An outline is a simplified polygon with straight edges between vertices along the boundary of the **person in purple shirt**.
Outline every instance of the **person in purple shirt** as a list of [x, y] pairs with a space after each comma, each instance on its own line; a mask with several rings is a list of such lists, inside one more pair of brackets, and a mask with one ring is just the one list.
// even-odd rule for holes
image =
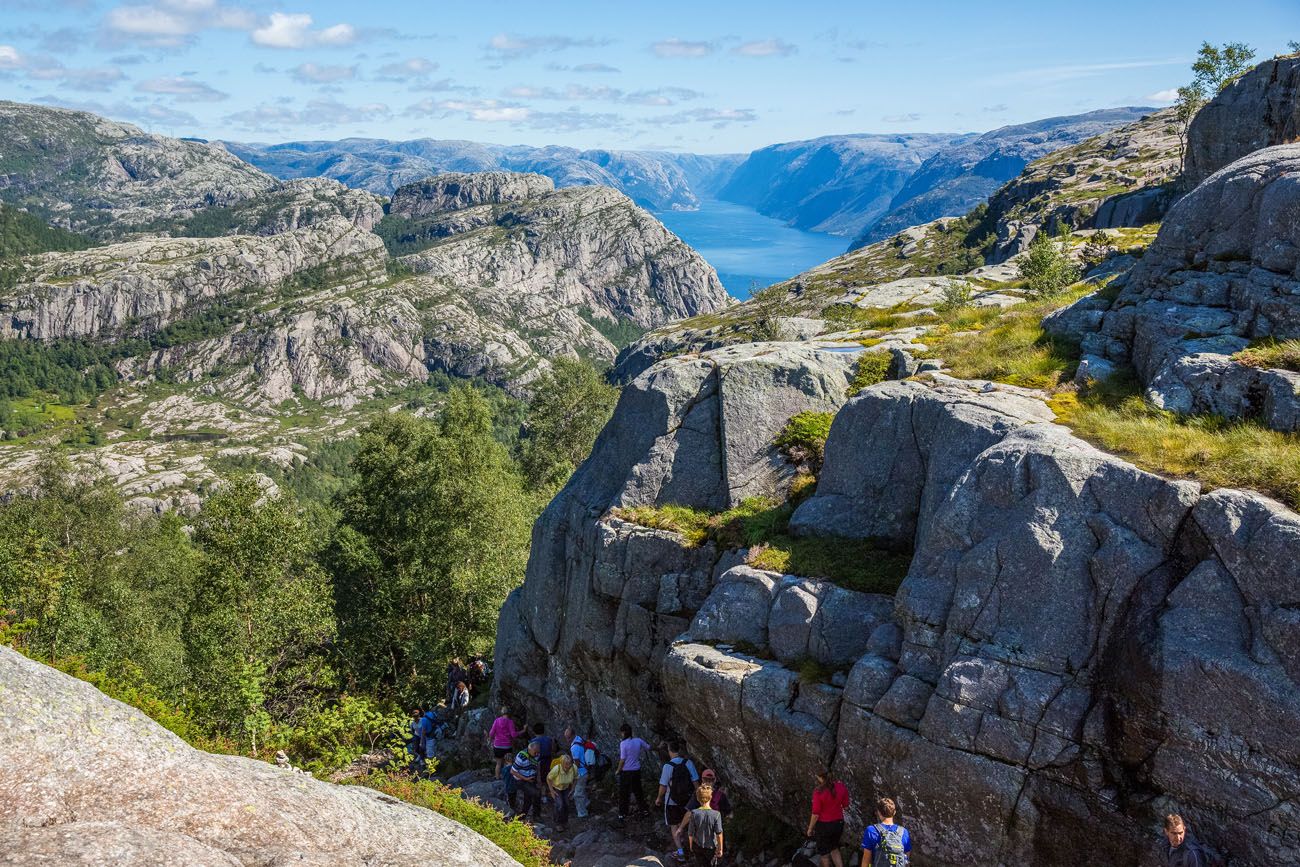
[[617, 770], [619, 797], [618, 819], [623, 821], [628, 814], [630, 800], [634, 797], [639, 808], [638, 812], [643, 815], [648, 813], [641, 775], [642, 759], [645, 754], [652, 751], [650, 745], [638, 737], [634, 737], [630, 725], [624, 723], [620, 729], [622, 738], [619, 748], [619, 759]]

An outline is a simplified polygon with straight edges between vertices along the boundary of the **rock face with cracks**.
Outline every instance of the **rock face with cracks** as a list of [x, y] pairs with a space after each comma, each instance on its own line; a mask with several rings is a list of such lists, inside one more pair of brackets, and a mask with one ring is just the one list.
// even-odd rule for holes
[[1226, 87], [1198, 112], [1188, 129], [1185, 165], [1186, 180], [1193, 185], [1198, 184], [1222, 168], [1255, 151], [1272, 146], [1300, 141], [1300, 55], [1294, 54], [1261, 63]]
[[106, 864], [269, 865], [375, 865], [468, 864], [503, 867], [517, 863], [493, 843], [447, 818], [359, 786], [336, 786], [250, 759], [208, 754], [192, 748], [140, 712], [100, 694], [94, 687], [0, 647], [0, 840], [0, 864]]
[[1276, 430], [1300, 430], [1300, 374], [1287, 370], [1260, 369], [1239, 363], [1232, 356], [1257, 340], [1285, 340], [1300, 337], [1300, 145], [1283, 145], [1254, 152], [1214, 174], [1174, 207], [1147, 255], [1127, 278], [1122, 292], [1082, 341], [1087, 365], [1096, 360], [1131, 364], [1155, 405], [1181, 413], [1212, 413], [1229, 418], [1256, 417]]
[[[894, 599], [847, 591], [815, 576], [785, 576], [744, 566], [744, 555], [610, 516], [611, 506], [672, 503], [717, 509], [735, 501], [739, 453], [722, 457], [731, 427], [717, 394], [704, 387], [716, 356], [661, 361], [632, 383], [591, 458], [537, 522], [526, 581], [503, 608], [496, 653], [497, 697], [555, 724], [591, 725], [608, 751], [625, 720], [650, 740], [676, 733], [745, 802], [782, 817], [804, 817], [814, 769], [828, 765], [851, 786], [850, 833], [861, 831], [865, 806], [885, 793], [898, 799], [921, 864], [1072, 864], [1083, 849], [1106, 863], [1141, 863], [1152, 856], [1163, 813], [1181, 811], [1200, 837], [1244, 866], [1291, 863], [1299, 858], [1297, 792], [1300, 758], [1288, 733], [1300, 725], [1300, 628], [1291, 613], [1300, 581], [1300, 516], [1261, 496], [1160, 478], [1089, 446], [1050, 421], [1045, 407], [1024, 393], [915, 381], [875, 385], [837, 410], [818, 492], [800, 507], [792, 524], [799, 533], [873, 538], [916, 554]], [[809, 659], [837, 674], [824, 683], [799, 672]], [[806, 362], [785, 350], [787, 372]], [[765, 378], [784, 389], [792, 376]]]

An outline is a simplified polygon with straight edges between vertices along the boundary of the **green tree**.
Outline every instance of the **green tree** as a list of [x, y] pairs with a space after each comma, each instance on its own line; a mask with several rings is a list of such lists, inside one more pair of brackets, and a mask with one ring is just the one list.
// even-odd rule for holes
[[1025, 281], [1028, 294], [1034, 298], [1049, 298], [1058, 294], [1078, 279], [1080, 275], [1078, 266], [1067, 255], [1068, 235], [1063, 225], [1055, 238], [1042, 228], [1031, 242], [1025, 257], [1019, 264], [1020, 274]]
[[751, 287], [751, 298], [745, 303], [753, 312], [752, 324], [749, 329], [751, 339], [755, 341], [774, 341], [780, 339], [780, 319], [795, 315], [794, 306], [784, 285], [776, 284], [762, 289]]
[[331, 681], [323, 662], [323, 652], [335, 633], [328, 577], [316, 560], [316, 543], [288, 497], [267, 494], [250, 475], [236, 478], [206, 501], [194, 524], [194, 540], [201, 550], [194, 597], [188, 612], [185, 640], [194, 689], [189, 701], [208, 723], [243, 738], [256, 754], [273, 718], [285, 719]]
[[356, 480], [338, 501], [342, 521], [329, 550], [328, 562], [334, 575], [342, 655], [356, 687], [370, 691], [390, 691], [409, 700], [426, 700], [442, 686], [443, 667], [450, 657], [489, 650], [498, 611], [507, 593], [520, 582], [527, 556], [529, 512], [522, 482], [505, 447], [493, 438], [490, 406], [473, 388], [453, 387], [436, 421], [400, 414], [382, 415], [361, 433], [359, 451], [353, 462]]
[[1256, 52], [1246, 44], [1239, 42], [1227, 43], [1217, 47], [1208, 42], [1203, 42], [1192, 68], [1194, 75], [1193, 85], [1199, 88], [1206, 97], [1211, 98], [1243, 74], [1250, 68]]
[[560, 358], [554, 361], [550, 370], [536, 382], [525, 421], [521, 463], [526, 484], [533, 490], [549, 492], [561, 486], [588, 455], [597, 437], [612, 413], [618, 394], [591, 365], [579, 360]]

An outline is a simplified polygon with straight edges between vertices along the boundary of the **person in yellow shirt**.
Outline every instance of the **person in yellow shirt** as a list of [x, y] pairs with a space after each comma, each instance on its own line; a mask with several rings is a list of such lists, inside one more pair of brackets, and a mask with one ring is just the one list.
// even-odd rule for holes
[[547, 783], [553, 799], [556, 823], [559, 829], [565, 829], [567, 825], [574, 788], [577, 778], [578, 770], [569, 754], [565, 753], [553, 764], [547, 777]]

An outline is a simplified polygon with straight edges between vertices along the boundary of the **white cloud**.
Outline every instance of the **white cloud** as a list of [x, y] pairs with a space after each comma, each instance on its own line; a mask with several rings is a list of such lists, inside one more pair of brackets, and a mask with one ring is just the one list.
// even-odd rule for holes
[[502, 94], [508, 98], [565, 101], [600, 101], [651, 106], [670, 106], [681, 100], [691, 100], [702, 96], [699, 92], [685, 88], [665, 87], [628, 93], [620, 89], [606, 86], [590, 86], [571, 84], [562, 89], [524, 85], [507, 88]]
[[1155, 92], [1144, 97], [1145, 100], [1158, 103], [1170, 103], [1175, 102], [1178, 98], [1178, 88], [1170, 88]]
[[671, 38], [653, 43], [651, 47], [653, 52], [661, 58], [695, 58], [707, 56], [715, 50], [713, 43], [702, 41], [693, 41]]
[[421, 57], [414, 57], [403, 61], [386, 64], [377, 69], [380, 80], [401, 81], [407, 81], [425, 78], [439, 68], [437, 63]]
[[314, 84], [328, 84], [350, 80], [356, 77], [357, 66], [327, 65], [321, 65], [311, 62], [307, 62], [295, 67], [292, 72], [293, 77], [301, 83]]
[[554, 63], [549, 63], [546, 67], [549, 71], [566, 72], [575, 72], [587, 74], [594, 73], [618, 73], [622, 71], [619, 68], [602, 63], [585, 63], [574, 65], [569, 65]]
[[141, 92], [175, 96], [179, 101], [186, 102], [220, 101], [227, 99], [229, 95], [195, 79], [183, 77], [164, 77], [151, 79], [137, 83], [135, 89]]
[[882, 116], [881, 121], [887, 123], [896, 123], [900, 124], [917, 122], [921, 119], [921, 115], [917, 113], [905, 113], [903, 114], [895, 114]]
[[212, 0], [157, 0], [153, 3], [131, 4], [116, 7], [110, 10], [102, 21], [101, 42], [111, 46], [126, 43], [162, 48], [175, 48], [193, 43], [198, 33], [206, 29], [251, 30], [257, 25], [255, 13], [241, 7], [223, 6]]
[[541, 53], [552, 52], [578, 47], [591, 47], [609, 44], [610, 40], [604, 39], [584, 38], [580, 39], [561, 35], [526, 36], [503, 33], [498, 33], [491, 38], [486, 47], [490, 54], [502, 59], [512, 59]]
[[9, 45], [0, 45], [0, 71], [10, 72], [23, 75], [27, 79], [35, 81], [56, 82], [64, 88], [81, 91], [108, 91], [125, 78], [120, 69], [114, 66], [89, 68], [69, 68], [56, 58], [48, 55], [28, 55]]
[[312, 29], [313, 21], [312, 16], [306, 13], [292, 13], [272, 12], [266, 24], [251, 31], [251, 38], [254, 43], [266, 47], [284, 49], [297, 49], [315, 46], [337, 46], [350, 44], [356, 40], [358, 34], [352, 25], [343, 23], [320, 29]]
[[1061, 65], [1050, 67], [1020, 70], [988, 77], [979, 83], [984, 84], [1006, 85], [1027, 83], [1055, 83], [1101, 76], [1111, 72], [1145, 68], [1153, 68], [1175, 65], [1182, 65], [1188, 62], [1185, 58], [1169, 58], [1132, 61]]
[[33, 99], [36, 103], [75, 110], [88, 112], [115, 119], [139, 123], [149, 126], [159, 125], [174, 128], [180, 126], [196, 126], [199, 122], [192, 114], [158, 103], [137, 103], [121, 101], [108, 105], [96, 102], [66, 100], [56, 96], [48, 95]]
[[757, 114], [751, 109], [717, 108], [699, 108], [650, 118], [642, 122], [651, 125], [672, 125], [696, 123], [709, 123], [717, 130], [738, 123], [750, 123], [757, 120]]
[[292, 108], [290, 104], [261, 103], [254, 108], [227, 115], [224, 122], [252, 131], [278, 131], [301, 127], [327, 127], [370, 122], [389, 119], [392, 115], [388, 105], [378, 102], [355, 105], [344, 104], [335, 100], [310, 100], [302, 109]]
[[745, 42], [732, 49], [733, 54], [749, 57], [789, 56], [797, 52], [797, 47], [778, 38]]

